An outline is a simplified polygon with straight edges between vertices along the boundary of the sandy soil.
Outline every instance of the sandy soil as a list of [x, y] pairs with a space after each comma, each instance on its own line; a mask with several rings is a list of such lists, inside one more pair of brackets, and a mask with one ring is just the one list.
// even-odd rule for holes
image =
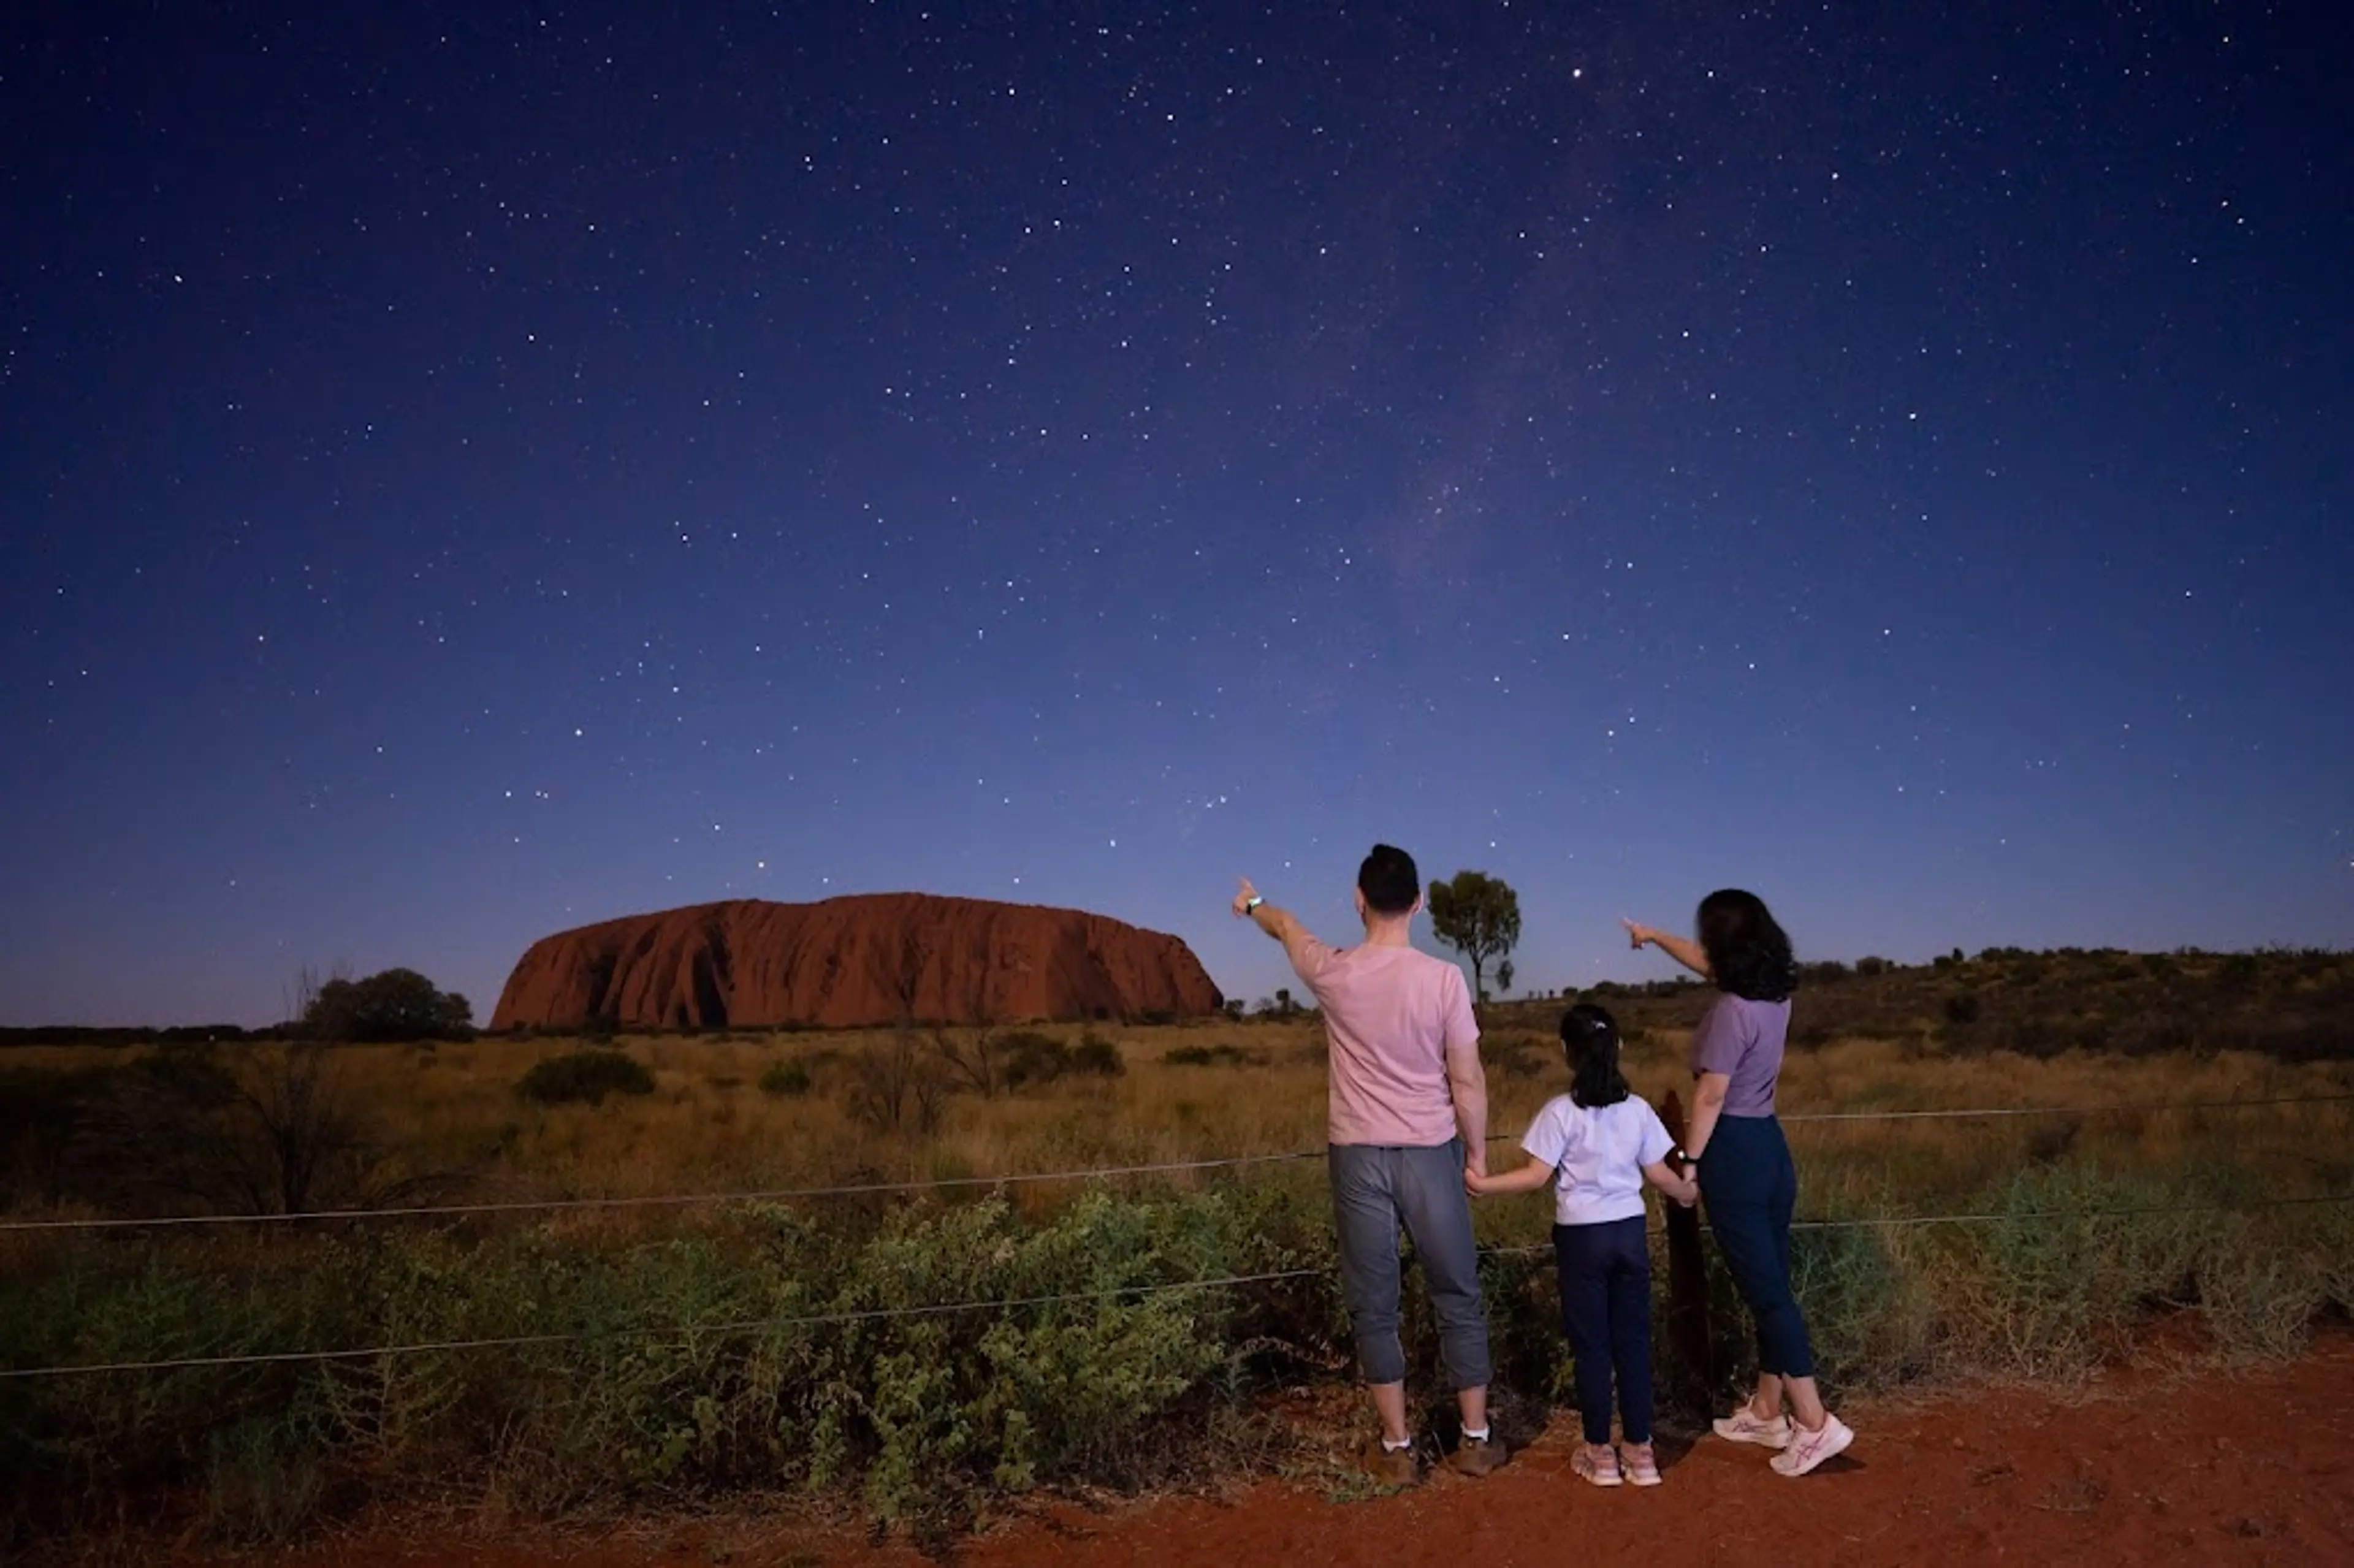
[[[1223, 1499], [1173, 1498], [1096, 1510], [1061, 1502], [948, 1551], [961, 1564], [1236, 1568], [1247, 1564], [1546, 1564], [1621, 1562], [1653, 1568], [1799, 1560], [1810, 1542], [1841, 1565], [2006, 1562], [2042, 1563], [2354, 1563], [2354, 1336], [2338, 1332], [2297, 1363], [2186, 1380], [2128, 1372], [2079, 1396], [1988, 1391], [1945, 1401], [1850, 1406], [1859, 1436], [1851, 1454], [1801, 1481], [1772, 1475], [1763, 1451], [1707, 1440], [1682, 1451], [1662, 1445], [1670, 1467], [1659, 1489], [1600, 1491], [1576, 1480], [1566, 1466], [1575, 1419], [1565, 1412], [1504, 1470], [1476, 1483], [1443, 1475], [1413, 1492], [1345, 1501], [1298, 1483], [1256, 1483]], [[376, 1568], [428, 1563], [470, 1568], [706, 1568], [711, 1564], [921, 1564], [913, 1545], [776, 1519], [718, 1517], [600, 1530], [534, 1531], [496, 1540], [424, 1520], [376, 1519], [335, 1529], [297, 1552], [181, 1555], [182, 1563]]]

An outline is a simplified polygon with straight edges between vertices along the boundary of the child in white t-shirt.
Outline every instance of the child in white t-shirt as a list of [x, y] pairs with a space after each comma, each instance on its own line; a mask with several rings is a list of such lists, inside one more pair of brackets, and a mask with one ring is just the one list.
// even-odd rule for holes
[[[1667, 1163], [1673, 1143], [1651, 1106], [1630, 1093], [1619, 1067], [1620, 1043], [1614, 1019], [1601, 1007], [1580, 1003], [1565, 1013], [1560, 1029], [1572, 1077], [1571, 1092], [1547, 1102], [1522, 1138], [1530, 1163], [1498, 1176], [1466, 1173], [1466, 1186], [1476, 1195], [1532, 1192], [1551, 1183], [1555, 1192], [1554, 1244], [1565, 1335], [1572, 1349], [1584, 1443], [1572, 1461], [1575, 1472], [1597, 1486], [1657, 1485], [1660, 1478], [1651, 1443], [1653, 1409], [1649, 1337], [1650, 1274], [1641, 1184], [1646, 1179], [1687, 1207], [1698, 1200], [1697, 1184]], [[1624, 1457], [1610, 1446], [1613, 1371], [1615, 1368]]]

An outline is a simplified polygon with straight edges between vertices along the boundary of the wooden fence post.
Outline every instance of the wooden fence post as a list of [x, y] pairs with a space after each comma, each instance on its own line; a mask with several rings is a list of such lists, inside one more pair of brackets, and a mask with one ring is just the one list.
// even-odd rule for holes
[[[1671, 1355], [1658, 1383], [1662, 1402], [1688, 1413], [1711, 1414], [1718, 1393], [1707, 1297], [1707, 1271], [1698, 1208], [1688, 1209], [1670, 1200], [1663, 1202], [1669, 1257], [1670, 1298], [1667, 1319]], [[1658, 1108], [1666, 1129], [1681, 1149], [1687, 1126], [1680, 1096], [1671, 1089]]]

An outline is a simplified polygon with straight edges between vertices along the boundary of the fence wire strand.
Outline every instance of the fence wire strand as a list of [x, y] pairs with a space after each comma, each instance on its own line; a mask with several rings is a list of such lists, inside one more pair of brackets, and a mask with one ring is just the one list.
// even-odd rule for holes
[[[345, 1349], [265, 1352], [0, 1369], [0, 1381], [107, 1373], [150, 1372], [250, 1365], [322, 1362], [440, 1351], [525, 1347], [615, 1339], [720, 1335], [1089, 1302], [1328, 1277], [1327, 1269], [1305, 1267], [1075, 1292], [885, 1308], [681, 1324], [628, 1326], [597, 1332], [570, 1332], [399, 1343]], [[1825, 1230], [1932, 1224], [2021, 1223], [2195, 1213], [2233, 1213], [2354, 1202], [2354, 1192], [2317, 1196], [2278, 1198], [2239, 1203], [2168, 1204], [2083, 1211], [2003, 1212], [1796, 1221], [1793, 1230]], [[1525, 1256], [1551, 1252], [1549, 1243], [1483, 1249], [1482, 1256]]]

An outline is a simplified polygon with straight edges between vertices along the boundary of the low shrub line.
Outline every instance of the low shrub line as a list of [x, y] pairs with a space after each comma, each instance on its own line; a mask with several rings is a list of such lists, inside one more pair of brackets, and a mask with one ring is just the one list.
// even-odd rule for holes
[[[1095, 1190], [1046, 1218], [1029, 1219], [1002, 1200], [830, 1209], [749, 1208], [661, 1241], [602, 1240], [579, 1229], [387, 1232], [139, 1248], [61, 1245], [0, 1276], [0, 1366], [21, 1367], [548, 1335], [554, 1342], [302, 1362], [0, 1381], [0, 1493], [18, 1536], [147, 1488], [200, 1486], [217, 1537], [279, 1539], [299, 1531], [323, 1497], [404, 1489], [495, 1488], [513, 1507], [546, 1513], [616, 1496], [793, 1488], [848, 1499], [881, 1521], [964, 1517], [994, 1497], [1061, 1481], [1129, 1486], [1186, 1476], [1271, 1380], [1331, 1379], [1350, 1355], [1321, 1193], [1294, 1185], [1135, 1197]], [[1914, 1229], [1870, 1224], [1800, 1233], [1796, 1266], [1827, 1378], [1847, 1389], [1999, 1375], [2073, 1377], [2121, 1354], [2151, 1313], [2196, 1306], [2222, 1355], [2293, 1354], [2320, 1313], [2354, 1310], [2354, 1220], [2344, 1204], [2247, 1213], [2189, 1206], [2253, 1196], [2226, 1175], [2159, 1182], [2071, 1169], [2026, 1172], [1982, 1196], [1993, 1224]], [[1484, 1262], [1500, 1382], [1525, 1396], [1565, 1398], [1569, 1385], [1547, 1255], [1524, 1247], [1495, 1249]], [[1729, 1387], [1745, 1372], [1747, 1326], [1719, 1268], [1713, 1322], [1718, 1383]], [[1306, 1268], [1314, 1276], [1216, 1289], [1117, 1294], [1194, 1280]], [[1078, 1297], [995, 1311], [889, 1315], [944, 1302]], [[1408, 1340], [1427, 1357], [1436, 1339], [1411, 1288]], [[1543, 1230], [1532, 1203], [1511, 1213], [1532, 1242]], [[2128, 1207], [2150, 1212], [2103, 1220], [2049, 1216]], [[818, 1325], [776, 1319], [880, 1313]]]

